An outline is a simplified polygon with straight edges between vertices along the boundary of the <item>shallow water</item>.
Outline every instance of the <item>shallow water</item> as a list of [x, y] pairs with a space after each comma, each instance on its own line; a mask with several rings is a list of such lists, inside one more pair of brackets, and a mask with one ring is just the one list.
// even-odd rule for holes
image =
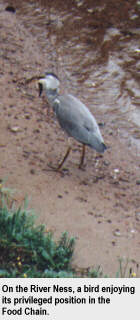
[[70, 91], [81, 98], [90, 108], [93, 104], [95, 114], [99, 110], [102, 115], [103, 122], [112, 124], [112, 128], [119, 129], [120, 137], [126, 139], [130, 146], [134, 144], [138, 150], [140, 147], [140, 92], [139, 88], [140, 72], [140, 1], [116, 1], [94, 1], [94, 6], [92, 1], [76, 0], [72, 2], [68, 0], [64, 2], [59, 0], [55, 1], [24, 1], [20, 2], [16, 0], [9, 2], [17, 8], [16, 13], [20, 16], [22, 21], [34, 36], [42, 52], [46, 54], [46, 59], [44, 62], [44, 67], [40, 66], [40, 72], [45, 71], [49, 69], [58, 74], [62, 81], [63, 88]]

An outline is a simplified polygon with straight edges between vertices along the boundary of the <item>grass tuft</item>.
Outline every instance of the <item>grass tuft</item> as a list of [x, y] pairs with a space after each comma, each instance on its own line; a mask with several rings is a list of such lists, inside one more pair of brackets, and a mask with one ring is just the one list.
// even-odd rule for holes
[[73, 276], [70, 265], [74, 249], [75, 242], [74, 238], [69, 238], [67, 233], [65, 231], [58, 242], [54, 241], [53, 236], [51, 232], [46, 232], [46, 227], [43, 225], [35, 226], [35, 214], [27, 209], [27, 205], [26, 202], [24, 208], [19, 207], [18, 209], [13, 208], [8, 206], [10, 202], [9, 197], [9, 188], [8, 190], [8, 194], [2, 192], [2, 188], [1, 188], [0, 211], [0, 277], [62, 277], [62, 275], [66, 277]]

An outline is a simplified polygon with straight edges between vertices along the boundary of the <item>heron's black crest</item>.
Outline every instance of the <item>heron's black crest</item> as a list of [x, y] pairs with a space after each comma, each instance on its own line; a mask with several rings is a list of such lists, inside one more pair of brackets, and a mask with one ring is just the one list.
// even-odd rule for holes
[[39, 98], [41, 96], [43, 89], [43, 85], [40, 83], [38, 83], [39, 89]]
[[45, 76], [52, 76], [58, 80], [60, 79], [53, 73], [51, 72], [45, 72]]

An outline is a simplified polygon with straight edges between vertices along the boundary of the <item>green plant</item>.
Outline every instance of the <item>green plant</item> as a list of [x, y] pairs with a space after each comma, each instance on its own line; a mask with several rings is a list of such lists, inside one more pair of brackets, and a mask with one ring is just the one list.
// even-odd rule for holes
[[61, 276], [60, 271], [65, 272], [69, 277], [70, 268], [70, 264], [73, 253], [75, 242], [73, 237], [69, 239], [67, 233], [63, 233], [59, 241], [55, 242], [51, 233], [45, 231], [45, 226], [43, 225], [35, 226], [34, 219], [35, 217], [33, 213], [27, 210], [26, 206], [22, 209], [21, 207], [17, 209], [8, 209], [7, 205], [2, 200], [0, 210], [0, 276], [9, 277], [18, 277], [18, 276], [22, 277], [31, 276], [29, 277], [42, 276], [49, 276], [49, 271], [53, 276], [53, 271], [55, 276]]
[[120, 258], [118, 259], [119, 263], [119, 268], [116, 274], [116, 278], [131, 278], [136, 277], [138, 273], [139, 265], [136, 263], [135, 262], [136, 268], [135, 266], [136, 272], [134, 272], [132, 266], [131, 268], [130, 263], [134, 262], [134, 261], [127, 258], [126, 259], [122, 258]]

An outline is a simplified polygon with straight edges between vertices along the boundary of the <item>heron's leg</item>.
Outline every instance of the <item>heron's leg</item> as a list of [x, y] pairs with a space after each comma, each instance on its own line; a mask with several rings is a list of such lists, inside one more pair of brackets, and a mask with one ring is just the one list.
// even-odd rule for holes
[[82, 148], [82, 152], [80, 161], [79, 168], [80, 170], [82, 167], [84, 162], [85, 152], [85, 146], [83, 143]]
[[65, 154], [62, 160], [59, 164], [57, 168], [57, 170], [61, 169], [61, 168], [69, 155], [69, 154], [71, 150], [71, 145], [69, 145]]
[[72, 142], [71, 144], [71, 138], [68, 138], [68, 147], [66, 152], [63, 158], [59, 164], [55, 167], [50, 164], [49, 163], [49, 167], [56, 171], [59, 171], [62, 167], [64, 163], [69, 155], [70, 152], [72, 148], [71, 146]]

